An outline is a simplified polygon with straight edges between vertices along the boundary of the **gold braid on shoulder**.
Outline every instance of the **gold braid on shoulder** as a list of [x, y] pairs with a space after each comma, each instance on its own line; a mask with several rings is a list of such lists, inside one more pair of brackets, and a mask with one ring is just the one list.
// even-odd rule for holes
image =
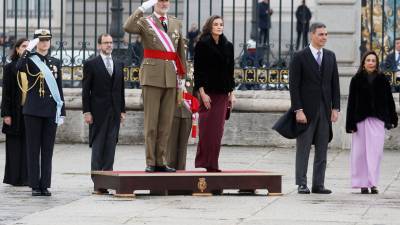
[[29, 71], [29, 67], [27, 63], [26, 66], [26, 70], [28, 75], [32, 77], [36, 77], [36, 78], [32, 86], [30, 88], [28, 82], [26, 73], [18, 71], [17, 77], [18, 85], [22, 92], [26, 94], [29, 91], [35, 86], [38, 81], [39, 81], [39, 95], [40, 97], [44, 97], [44, 92], [45, 94], [44, 87], [44, 76], [42, 72], [41, 71], [35, 74], [33, 74]]

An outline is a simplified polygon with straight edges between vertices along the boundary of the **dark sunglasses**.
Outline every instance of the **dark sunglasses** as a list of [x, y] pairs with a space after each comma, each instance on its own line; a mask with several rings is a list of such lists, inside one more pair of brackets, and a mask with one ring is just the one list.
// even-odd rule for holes
[[50, 38], [39, 38], [39, 41], [50, 41]]

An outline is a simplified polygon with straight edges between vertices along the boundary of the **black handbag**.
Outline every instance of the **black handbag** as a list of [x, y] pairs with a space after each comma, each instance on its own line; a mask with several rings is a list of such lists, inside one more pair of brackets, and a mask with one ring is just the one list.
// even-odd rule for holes
[[231, 114], [232, 108], [229, 106], [228, 105], [225, 117], [225, 120], [229, 120]]

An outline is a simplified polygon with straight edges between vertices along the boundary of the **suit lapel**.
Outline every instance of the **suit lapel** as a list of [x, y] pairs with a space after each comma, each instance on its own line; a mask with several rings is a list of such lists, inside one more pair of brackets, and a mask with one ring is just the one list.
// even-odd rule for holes
[[[306, 57], [305, 57], [308, 61], [315, 73], [316, 74], [317, 74], [320, 79], [321, 76], [320, 75], [319, 66], [312, 53], [310, 48], [308, 46], [305, 51], [306, 51]], [[324, 57], [323, 55], [323, 59], [324, 61]], [[321, 64], [322, 66], [322, 63]]]
[[323, 78], [323, 74], [324, 76], [326, 69], [327, 71], [328, 61], [329, 60], [328, 57], [329, 57], [327, 53], [326, 54], [326, 50], [323, 51], [323, 56], [321, 64], [321, 75]]
[[117, 61], [113, 59], [113, 89], [117, 87], [114, 87], [118, 84], [116, 83], [119, 83], [120, 77], [121, 76], [124, 74], [120, 74], [118, 69], [117, 68], [117, 63], [119, 67], [119, 65]]
[[99, 54], [97, 57], [97, 63], [95, 64], [99, 65], [99, 69], [103, 71], [101, 72], [106, 75], [108, 75], [108, 72], [105, 65], [103, 60], [102, 59], [101, 55]]

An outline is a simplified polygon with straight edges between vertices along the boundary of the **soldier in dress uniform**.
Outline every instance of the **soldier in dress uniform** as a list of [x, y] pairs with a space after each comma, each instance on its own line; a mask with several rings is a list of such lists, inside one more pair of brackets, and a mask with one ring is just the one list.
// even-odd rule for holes
[[[21, 79], [20, 87], [23, 93], [26, 93], [26, 97], [23, 112], [25, 122], [28, 160], [28, 170], [30, 185], [32, 189], [32, 196], [52, 196], [49, 190], [51, 182], [52, 158], [57, 126], [62, 124], [65, 116], [65, 111], [62, 84], [61, 61], [55, 58], [51, 57], [49, 53], [50, 43], [52, 36], [49, 30], [43, 29], [35, 30], [34, 39], [29, 42], [28, 46], [17, 64], [18, 74], [20, 81]], [[36, 47], [36, 51], [32, 50]]]
[[[173, 119], [176, 106], [177, 92], [178, 82], [182, 85], [185, 73], [185, 53], [181, 22], [175, 18], [167, 14], [170, 6], [170, 0], [150, 0], [145, 2], [129, 17], [124, 26], [124, 30], [129, 33], [140, 34], [144, 49], [144, 59], [139, 72], [140, 82], [142, 86], [143, 94], [145, 143], [146, 149], [146, 172], [175, 172], [175, 169], [166, 166], [166, 152]], [[154, 13], [149, 16], [144, 17], [142, 13], [154, 6]]]

